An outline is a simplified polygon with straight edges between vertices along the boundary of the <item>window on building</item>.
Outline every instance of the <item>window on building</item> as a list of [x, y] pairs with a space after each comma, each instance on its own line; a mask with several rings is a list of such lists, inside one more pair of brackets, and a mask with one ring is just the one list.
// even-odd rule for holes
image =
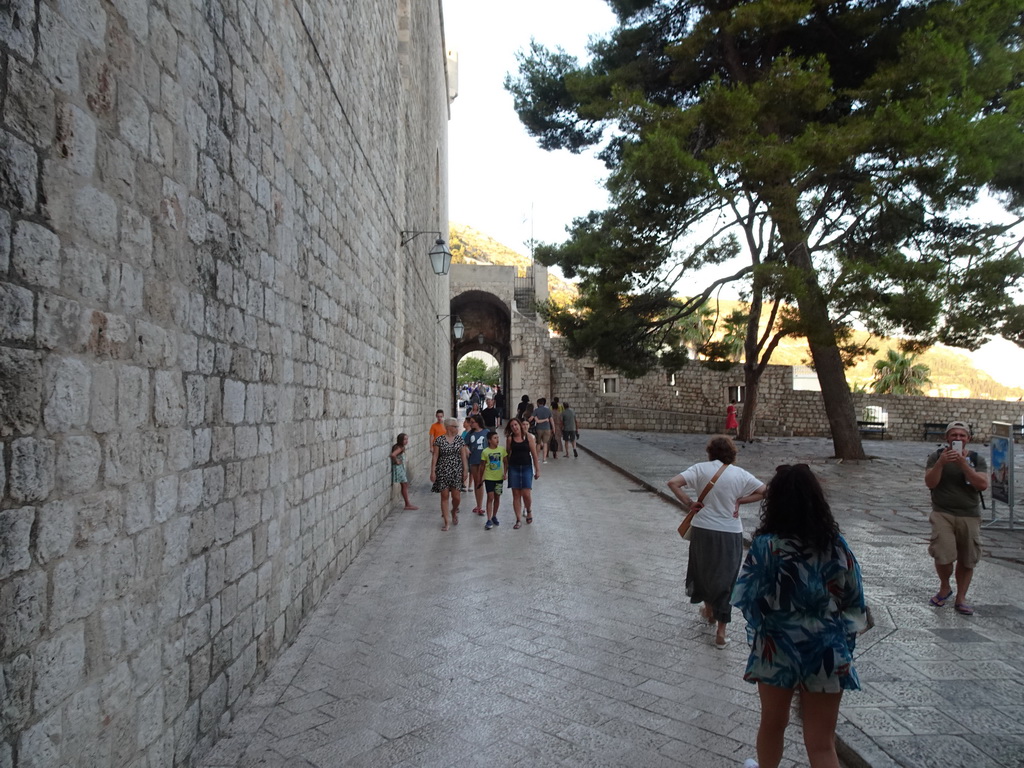
[[617, 394], [617, 377], [602, 377], [602, 394]]
[[742, 386], [732, 386], [728, 387], [728, 399], [730, 402], [734, 401], [737, 403], [741, 403], [745, 402], [745, 393], [746, 387], [741, 385]]
[[676, 373], [667, 373], [667, 384], [670, 386], [676, 386]]
[[593, 380], [595, 377], [595, 368], [591, 366], [584, 366], [585, 377], [589, 380]]

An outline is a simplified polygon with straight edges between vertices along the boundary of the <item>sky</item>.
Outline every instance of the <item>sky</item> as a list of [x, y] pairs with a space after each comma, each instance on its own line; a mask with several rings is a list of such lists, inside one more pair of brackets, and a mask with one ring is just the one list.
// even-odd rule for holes
[[471, 226], [515, 250], [527, 254], [529, 240], [554, 243], [566, 240], [565, 228], [575, 218], [606, 207], [607, 197], [602, 184], [605, 173], [604, 165], [591, 155], [543, 151], [526, 132], [513, 108], [513, 98], [502, 86], [507, 73], [517, 73], [516, 53], [529, 47], [531, 36], [550, 48], [560, 46], [585, 60], [588, 37], [606, 33], [615, 26], [615, 16], [602, 0], [522, 0], [514, 4], [483, 2], [476, 0], [443, 0], [446, 45], [458, 54], [458, 97], [452, 102], [449, 129], [449, 217], [452, 222]]
[[[503, 87], [505, 75], [517, 73], [516, 53], [529, 47], [531, 37], [549, 48], [561, 47], [585, 61], [588, 38], [603, 35], [615, 27], [615, 16], [603, 0], [522, 0], [514, 5], [468, 0], [443, 0], [446, 47], [458, 53], [458, 97], [452, 102], [449, 129], [449, 217], [452, 222], [471, 227], [521, 253], [529, 253], [529, 240], [557, 244], [567, 239], [566, 228], [575, 218], [607, 206], [607, 195], [602, 183], [607, 170], [592, 154], [542, 150], [521, 124], [513, 108], [513, 98]], [[1006, 385], [1019, 386], [1024, 382], [1024, 350], [999, 338], [972, 354], [975, 364]]]

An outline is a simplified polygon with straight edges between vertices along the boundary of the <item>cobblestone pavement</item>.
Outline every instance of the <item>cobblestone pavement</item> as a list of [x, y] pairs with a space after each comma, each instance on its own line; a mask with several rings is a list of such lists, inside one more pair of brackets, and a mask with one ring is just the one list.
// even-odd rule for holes
[[[437, 502], [422, 478], [411, 483], [419, 512], [394, 511], [332, 589], [202, 764], [206, 768], [234, 766], [694, 766], [737, 766], [752, 755], [758, 714], [754, 687], [741, 681], [745, 652], [741, 619], [730, 629], [734, 642], [721, 652], [681, 592], [687, 547], [673, 532], [681, 510], [655, 494], [675, 472], [703, 456], [704, 436], [585, 431], [580, 459], [550, 461], [535, 486], [535, 522], [516, 531], [508, 495], [496, 530], [485, 531], [467, 496], [459, 526], [442, 534]], [[1015, 673], [1024, 648], [1024, 613], [1018, 605], [1024, 584], [1022, 532], [986, 531], [994, 555], [980, 566], [971, 594], [978, 615], [968, 618], [926, 605], [936, 581], [925, 550], [927, 497], [921, 479], [927, 443], [869, 443], [875, 461], [840, 464], [829, 460], [828, 441], [788, 438], [743, 445], [740, 464], [766, 479], [778, 463], [800, 460], [815, 464], [862, 567], [877, 623], [859, 642], [858, 664], [865, 690], [844, 697], [840, 734], [850, 766], [1019, 766], [1024, 764], [1024, 695]], [[798, 724], [793, 723], [783, 766], [805, 765]]]

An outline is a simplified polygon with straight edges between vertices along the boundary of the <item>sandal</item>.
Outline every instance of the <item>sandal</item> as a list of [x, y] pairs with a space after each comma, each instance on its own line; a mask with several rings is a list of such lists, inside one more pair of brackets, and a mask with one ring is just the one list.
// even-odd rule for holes
[[452, 524], [454, 525], [458, 525], [458, 511], [457, 509], [452, 511]]
[[443, 533], [444, 532], [449, 530], [449, 528], [448, 524], [444, 524], [441, 529]]
[[512, 528], [517, 530], [521, 528], [521, 522], [517, 520], [517, 521]]
[[531, 524], [533, 521], [532, 511], [528, 511], [525, 519], [527, 524]]
[[974, 610], [969, 604], [965, 603], [955, 603], [954, 610], [961, 615], [970, 616], [974, 615]]
[[930, 604], [935, 607], [943, 607], [946, 603], [953, 595], [953, 591], [951, 589], [945, 596], [937, 593], [929, 600]]

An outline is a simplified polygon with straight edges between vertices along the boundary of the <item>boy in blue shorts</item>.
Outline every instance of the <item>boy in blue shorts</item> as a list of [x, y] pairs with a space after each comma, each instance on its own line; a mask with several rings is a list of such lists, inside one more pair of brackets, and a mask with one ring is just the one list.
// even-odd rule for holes
[[484, 466], [484, 472], [483, 476], [487, 497], [486, 509], [487, 521], [485, 525], [486, 531], [498, 525], [497, 514], [504, 482], [508, 474], [507, 452], [506, 448], [499, 445], [499, 437], [496, 431], [490, 431], [487, 437], [489, 446], [483, 450], [481, 455]]

